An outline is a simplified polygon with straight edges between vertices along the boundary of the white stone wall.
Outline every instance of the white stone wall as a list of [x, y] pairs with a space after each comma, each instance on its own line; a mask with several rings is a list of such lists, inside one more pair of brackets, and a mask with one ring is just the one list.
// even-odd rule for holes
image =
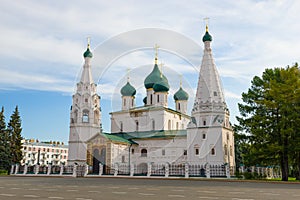
[[[113, 133], [124, 132], [146, 131], [159, 130], [179, 130], [186, 129], [188, 124], [190, 120], [188, 116], [179, 114], [178, 113], [166, 110], [162, 107], [157, 107], [159, 108], [154, 108], [150, 110], [145, 109], [143, 110], [136, 110], [119, 112], [115, 112], [111, 114], [111, 132]], [[136, 127], [138, 122], [138, 128]]]

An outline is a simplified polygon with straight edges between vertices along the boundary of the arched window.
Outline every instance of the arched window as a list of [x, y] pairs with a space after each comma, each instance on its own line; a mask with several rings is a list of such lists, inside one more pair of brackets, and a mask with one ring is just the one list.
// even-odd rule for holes
[[199, 153], [199, 145], [197, 143], [195, 146], [194, 144], [195, 154], [195, 155], [199, 155], [200, 151]]
[[206, 126], [206, 120], [203, 120], [203, 125]]
[[136, 131], [140, 130], [139, 129], [139, 122], [138, 121], [134, 122], [136, 123]]
[[141, 152], [141, 157], [147, 157], [147, 149], [142, 149]]
[[159, 94], [157, 94], [157, 101], [159, 104]]
[[168, 120], [168, 130], [171, 130], [171, 120]]
[[89, 122], [89, 111], [88, 110], [84, 110], [83, 113], [82, 118], [82, 122], [87, 123]]
[[234, 155], [233, 154], [233, 148], [230, 144], [230, 156]]
[[180, 103], [178, 103], [178, 109], [180, 112], [181, 107], [180, 109]]
[[155, 121], [156, 120], [152, 119], [152, 130], [155, 130]]
[[179, 122], [176, 122], [176, 130], [180, 129], [179, 128]]
[[150, 104], [153, 104], [153, 97], [151, 93], [150, 98]]
[[126, 106], [126, 99], [124, 97], [123, 105]]

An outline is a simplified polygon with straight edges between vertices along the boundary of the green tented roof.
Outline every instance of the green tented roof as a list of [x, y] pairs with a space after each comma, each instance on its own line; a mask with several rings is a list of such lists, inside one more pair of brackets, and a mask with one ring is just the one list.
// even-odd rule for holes
[[109, 134], [112, 135], [116, 136], [129, 140], [148, 139], [161, 138], [167, 138], [182, 137], [186, 137], [187, 133], [187, 131], [185, 130], [159, 130], [155, 131], [151, 131], [133, 132], [124, 132]]

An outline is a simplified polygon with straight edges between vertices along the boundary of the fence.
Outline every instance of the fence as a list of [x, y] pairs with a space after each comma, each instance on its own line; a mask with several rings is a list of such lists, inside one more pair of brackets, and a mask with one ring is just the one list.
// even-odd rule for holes
[[231, 168], [227, 165], [209, 165], [208, 163], [204, 165], [196, 164], [190, 164], [186, 163], [182, 164], [165, 164], [143, 163], [138, 165], [134, 164], [129, 165], [128, 163], [117, 163], [111, 166], [99, 164], [94, 171], [92, 166], [84, 165], [62, 165], [58, 166], [56, 165], [38, 166], [40, 165], [30, 166], [26, 165], [22, 166], [16, 165], [12, 166], [11, 170], [11, 174], [20, 175], [44, 175], [51, 176], [49, 175], [71, 176], [75, 177], [92, 176], [100, 176], [104, 175], [119, 176], [119, 175], [126, 176], [146, 176], [151, 177], [155, 176], [168, 177], [204, 177], [208, 178], [213, 177], [223, 177], [230, 178], [231, 173], [234, 173], [234, 169]]
[[281, 170], [279, 166], [273, 166], [263, 167], [253, 166], [249, 167], [241, 166], [239, 168], [239, 173], [246, 175], [250, 175], [253, 177], [264, 178], [271, 179], [276, 178], [280, 178], [282, 177], [281, 172]]

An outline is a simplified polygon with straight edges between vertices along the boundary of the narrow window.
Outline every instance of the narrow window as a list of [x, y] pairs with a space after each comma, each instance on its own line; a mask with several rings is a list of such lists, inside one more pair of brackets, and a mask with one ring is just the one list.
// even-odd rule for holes
[[187, 150], [184, 150], [183, 155], [187, 155]]
[[141, 157], [147, 157], [147, 149], [142, 149], [141, 152]]
[[125, 156], [123, 154], [122, 159], [122, 163], [125, 163]]
[[126, 106], [126, 101], [125, 97], [123, 102], [124, 106]]
[[124, 123], [120, 122], [120, 132], [123, 132], [123, 124]]
[[180, 103], [178, 103], [178, 108], [179, 112], [181, 108], [180, 106]]
[[199, 155], [199, 149], [197, 147], [195, 150], [195, 155]]
[[155, 130], [155, 121], [156, 120], [152, 119], [152, 130]]
[[206, 126], [206, 120], [204, 120], [203, 123], [204, 126]]
[[206, 134], [204, 132], [202, 135], [202, 139], [206, 139]]
[[168, 130], [171, 130], [171, 120], [169, 120], [168, 123]]
[[136, 121], [136, 131], [140, 130], [139, 129], [139, 123], [140, 122]]
[[159, 94], [157, 94], [157, 101], [159, 104]]
[[214, 92], [214, 96], [217, 96], [217, 92], [215, 90]]
[[230, 156], [234, 155], [233, 154], [233, 149], [231, 145], [230, 146]]
[[162, 154], [164, 157], [165, 153], [165, 149], [162, 149]]
[[133, 150], [135, 149], [131, 149], [131, 154], [134, 154], [135, 151]]
[[227, 145], [225, 143], [224, 148], [224, 154], [227, 155]]
[[86, 123], [89, 122], [89, 111], [88, 110], [84, 110], [83, 113], [82, 122]]
[[215, 148], [212, 148], [211, 151], [211, 155], [215, 155]]
[[150, 104], [154, 103], [153, 102], [153, 98], [151, 93], [150, 98]]

